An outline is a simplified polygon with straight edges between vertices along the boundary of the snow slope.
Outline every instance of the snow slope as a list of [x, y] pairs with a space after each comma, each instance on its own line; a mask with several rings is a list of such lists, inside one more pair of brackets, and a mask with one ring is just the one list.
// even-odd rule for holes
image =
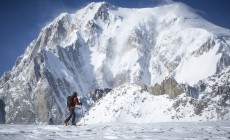
[[[170, 99], [167, 95], [163, 95], [155, 96], [145, 91], [138, 85], [132, 85], [126, 84], [116, 88], [98, 101], [94, 105], [85, 115], [80, 121], [79, 124], [96, 124], [110, 122], [119, 122], [142, 123], [165, 122], [170, 122], [181, 121], [185, 122], [198, 121], [207, 121], [226, 120], [230, 120], [230, 105], [229, 103], [230, 99], [230, 95], [224, 103], [228, 104], [223, 107], [223, 103], [219, 102], [224, 95], [219, 95], [215, 97], [209, 97], [206, 92], [206, 96], [203, 100], [212, 100], [210, 101], [206, 101], [207, 105], [202, 109], [200, 114], [196, 114], [196, 104], [192, 102], [202, 103], [201, 100], [195, 100], [190, 96], [185, 93], [181, 94], [175, 99]], [[223, 112], [222, 116], [220, 112]]]
[[165, 96], [153, 96], [146, 92], [141, 92], [141, 87], [134, 85], [122, 85], [122, 86], [115, 89], [111, 92], [109, 93], [103, 98], [97, 102], [93, 108], [91, 108], [89, 112], [80, 123], [83, 123], [84, 120], [86, 124], [91, 124], [109, 122], [123, 122], [140, 123], [161, 122], [165, 122], [170, 121], [172, 120], [171, 115], [172, 117], [171, 112], [165, 112], [172, 107], [173, 101], [174, 100], [170, 100]]

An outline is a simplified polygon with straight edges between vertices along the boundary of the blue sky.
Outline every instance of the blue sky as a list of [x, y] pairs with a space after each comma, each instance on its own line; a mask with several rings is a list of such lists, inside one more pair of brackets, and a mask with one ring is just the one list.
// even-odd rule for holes
[[[51, 21], [62, 12], [68, 12], [72, 13], [81, 8], [85, 6], [92, 1], [88, 0], [0, 0], [0, 78], [5, 71], [10, 71], [15, 63], [17, 57], [24, 53], [25, 50], [32, 40], [36, 39], [42, 27]], [[228, 0], [173, 0], [175, 1], [182, 2], [197, 10], [200, 15], [213, 23], [226, 28], [230, 29], [230, 1]], [[152, 7], [156, 2], [158, 3], [162, 0], [103, 0], [117, 6], [133, 8]], [[94, 2], [99, 2], [99, 0], [95, 0]]]

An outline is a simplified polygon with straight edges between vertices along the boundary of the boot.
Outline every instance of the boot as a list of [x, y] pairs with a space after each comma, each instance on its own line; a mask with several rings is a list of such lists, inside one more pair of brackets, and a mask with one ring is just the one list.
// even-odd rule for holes
[[64, 125], [67, 126], [68, 125], [67, 122], [64, 122]]

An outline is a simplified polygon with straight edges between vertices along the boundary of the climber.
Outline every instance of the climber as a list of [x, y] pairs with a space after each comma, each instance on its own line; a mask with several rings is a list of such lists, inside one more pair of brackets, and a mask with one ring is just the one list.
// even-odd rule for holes
[[78, 105], [82, 105], [82, 103], [80, 103], [77, 97], [77, 93], [75, 91], [72, 96], [68, 96], [67, 99], [67, 105], [69, 112], [70, 110], [69, 117], [64, 121], [64, 125], [66, 126], [69, 120], [72, 118], [72, 125], [76, 125], [75, 118], [76, 114], [75, 113], [75, 106]]

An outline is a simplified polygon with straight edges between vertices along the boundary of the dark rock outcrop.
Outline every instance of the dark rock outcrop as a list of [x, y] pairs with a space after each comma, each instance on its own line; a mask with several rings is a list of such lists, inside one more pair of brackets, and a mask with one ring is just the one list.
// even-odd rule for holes
[[1, 98], [0, 100], [0, 124], [5, 124], [5, 104], [3, 100]]
[[152, 94], [155, 95], [163, 95], [165, 94], [169, 96], [169, 98], [174, 99], [179, 95], [185, 92], [185, 90], [184, 90], [182, 85], [178, 84], [174, 78], [170, 78], [163, 80], [163, 81], [160, 85], [158, 84], [153, 85], [155, 86], [151, 86], [147, 87], [147, 91]]

